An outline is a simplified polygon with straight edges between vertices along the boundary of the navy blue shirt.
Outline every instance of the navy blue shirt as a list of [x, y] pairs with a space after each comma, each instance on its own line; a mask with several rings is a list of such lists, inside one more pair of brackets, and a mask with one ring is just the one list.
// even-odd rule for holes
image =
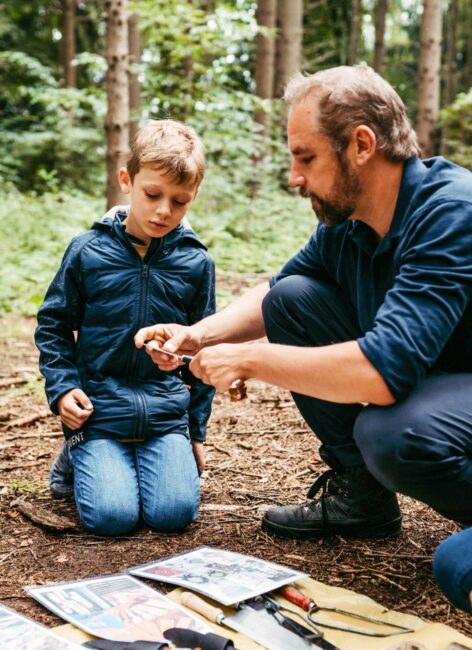
[[472, 173], [442, 158], [438, 157], [425, 160], [411, 159], [405, 163], [399, 194], [390, 230], [382, 240], [362, 221], [349, 221], [334, 227], [319, 225], [305, 247], [286, 263], [279, 274], [271, 279], [271, 286], [284, 277], [291, 275], [307, 275], [336, 282], [356, 311], [360, 330], [363, 334], [358, 340], [360, 348], [384, 379], [395, 398], [402, 399], [432, 369], [436, 368], [451, 372], [472, 372]]

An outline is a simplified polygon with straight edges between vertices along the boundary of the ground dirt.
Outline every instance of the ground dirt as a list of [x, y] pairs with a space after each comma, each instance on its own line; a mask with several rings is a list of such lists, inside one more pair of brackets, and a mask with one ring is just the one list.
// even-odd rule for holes
[[[457, 527], [420, 503], [400, 497], [404, 520], [402, 535], [397, 539], [368, 541], [337, 538], [320, 541], [281, 540], [267, 536], [260, 528], [261, 515], [269, 505], [302, 502], [308, 488], [324, 467], [318, 457], [316, 439], [301, 419], [288, 392], [252, 381], [248, 382], [248, 400], [233, 404], [225, 394], [216, 396], [206, 447], [208, 466], [202, 477], [202, 502], [199, 520], [182, 534], [159, 534], [143, 526], [127, 538], [107, 539], [90, 536], [81, 527], [73, 502], [51, 500], [47, 485], [48, 470], [62, 438], [58, 419], [50, 414], [43, 396], [42, 383], [37, 368], [37, 353], [32, 340], [34, 321], [11, 316], [0, 320], [0, 602], [47, 625], [61, 624], [59, 620], [33, 601], [22, 589], [27, 585], [66, 581], [105, 575], [203, 545], [215, 546], [287, 564], [329, 584], [349, 588], [373, 598], [387, 607], [417, 615], [432, 621], [446, 623], [472, 637], [472, 619], [449, 605], [436, 587], [431, 573], [431, 556], [438, 543]], [[70, 520], [70, 528], [61, 532], [53, 531], [22, 513], [29, 505], [40, 521], [44, 514], [64, 516]], [[237, 293], [254, 283], [254, 277], [226, 275], [218, 279], [228, 293]], [[165, 592], [170, 586], [157, 584]]]

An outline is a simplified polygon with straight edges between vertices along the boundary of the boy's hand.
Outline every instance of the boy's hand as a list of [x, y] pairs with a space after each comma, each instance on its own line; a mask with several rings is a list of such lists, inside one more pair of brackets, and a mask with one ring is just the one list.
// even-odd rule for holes
[[[201, 347], [201, 338], [197, 326], [184, 326], [177, 324], [160, 324], [140, 329], [134, 337], [135, 344], [138, 349], [142, 348], [145, 342], [152, 340], [156, 341], [160, 348], [182, 355], [195, 355]], [[177, 359], [166, 355], [162, 352], [147, 347], [146, 350], [154, 362], [158, 365], [160, 369], [166, 371], [174, 370], [182, 363]]]
[[201, 475], [206, 466], [205, 451], [203, 442], [195, 440], [192, 440], [192, 447], [198, 470], [199, 475]]
[[69, 429], [74, 430], [80, 429], [93, 412], [93, 406], [86, 394], [80, 388], [75, 388], [63, 395], [58, 401], [58, 409], [62, 421]]

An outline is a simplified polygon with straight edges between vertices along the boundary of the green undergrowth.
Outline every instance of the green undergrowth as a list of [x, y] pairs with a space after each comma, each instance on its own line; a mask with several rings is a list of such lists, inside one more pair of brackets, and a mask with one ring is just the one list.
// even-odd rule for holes
[[[282, 190], [261, 189], [250, 196], [246, 193], [236, 191], [221, 177], [210, 173], [189, 215], [192, 226], [210, 250], [218, 269], [225, 272], [270, 274], [276, 272], [285, 261], [302, 246], [314, 228], [314, 219], [309, 203]], [[66, 247], [71, 238], [89, 228], [93, 221], [101, 217], [104, 211], [103, 199], [78, 194], [52, 193], [35, 196], [13, 190], [0, 194], [0, 255], [2, 262], [0, 269], [0, 314], [12, 313], [34, 315], [41, 303], [44, 293], [56, 270]]]

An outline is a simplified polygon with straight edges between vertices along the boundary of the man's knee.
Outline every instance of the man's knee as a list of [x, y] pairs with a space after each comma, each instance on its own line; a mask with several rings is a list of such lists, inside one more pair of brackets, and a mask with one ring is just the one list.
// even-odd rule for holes
[[[306, 276], [287, 276], [275, 284], [264, 298], [262, 306], [262, 312], [267, 336], [271, 342], [301, 345], [321, 345], [328, 344], [336, 340], [347, 340], [352, 332], [344, 331], [344, 326], [349, 322], [348, 329], [353, 319], [347, 312], [340, 290], [332, 283]], [[337, 332], [338, 327], [337, 323], [343, 323], [343, 330], [341, 334]]]

